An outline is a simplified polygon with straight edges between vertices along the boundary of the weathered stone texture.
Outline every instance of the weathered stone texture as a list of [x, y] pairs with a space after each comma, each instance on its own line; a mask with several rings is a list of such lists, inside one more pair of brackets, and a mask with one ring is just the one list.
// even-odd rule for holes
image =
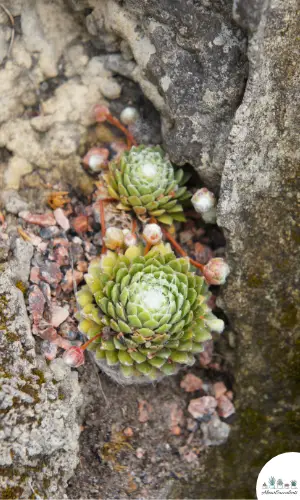
[[[194, 166], [206, 184], [218, 188], [225, 157], [227, 140], [235, 111], [242, 98], [247, 68], [245, 54], [245, 38], [242, 30], [233, 22], [230, 2], [193, 1], [127, 0], [121, 3], [111, 0], [90, 0], [89, 4], [95, 8], [90, 17], [96, 26], [118, 36], [126, 41], [126, 52], [123, 58], [115, 54], [105, 58], [108, 67], [137, 81], [147, 96], [162, 114], [163, 122], [162, 130], [165, 147], [173, 161], [178, 164], [190, 163]], [[134, 59], [127, 60], [128, 46], [130, 47]]]

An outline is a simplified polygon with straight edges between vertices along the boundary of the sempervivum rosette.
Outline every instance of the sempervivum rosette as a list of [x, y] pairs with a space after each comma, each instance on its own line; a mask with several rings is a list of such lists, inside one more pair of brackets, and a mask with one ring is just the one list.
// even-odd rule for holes
[[160, 147], [154, 147], [138, 146], [124, 152], [119, 160], [115, 162], [111, 162], [109, 166], [109, 173], [104, 177], [107, 183], [110, 196], [120, 201], [119, 208], [123, 210], [133, 210], [141, 220], [146, 220], [150, 216], [154, 217], [159, 221], [166, 224], [172, 224], [173, 220], [178, 221], [185, 221], [181, 202], [188, 199], [191, 195], [183, 184], [189, 179], [189, 174], [184, 173], [182, 169], [175, 169], [166, 157]]
[[87, 283], [76, 296], [81, 309], [78, 315], [80, 322], [80, 330], [90, 338], [103, 331], [102, 337], [97, 339], [89, 346], [94, 351], [97, 362], [114, 380], [124, 383], [135, 383], [151, 381], [176, 373], [182, 365], [191, 365], [195, 362], [194, 355], [203, 351], [203, 342], [211, 338], [209, 325], [215, 318], [206, 303], [209, 296], [208, 287], [203, 278], [189, 271], [190, 264], [186, 258], [176, 258], [168, 245], [159, 244], [145, 256], [140, 256], [141, 250], [137, 247], [131, 247], [122, 255], [109, 251], [97, 261], [92, 262], [85, 278]]

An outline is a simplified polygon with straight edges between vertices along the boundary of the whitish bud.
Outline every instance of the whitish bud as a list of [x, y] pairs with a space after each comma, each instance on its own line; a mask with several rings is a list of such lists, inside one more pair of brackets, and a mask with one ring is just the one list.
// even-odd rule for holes
[[133, 107], [127, 106], [129, 107], [124, 108], [120, 115], [120, 120], [126, 125], [128, 125], [134, 123], [137, 119], [139, 115], [138, 114], [137, 110]]
[[225, 283], [226, 279], [230, 272], [230, 269], [227, 263], [221, 258], [213, 258], [204, 266], [203, 273], [208, 283], [214, 285], [221, 285]]
[[109, 150], [105, 148], [99, 148], [95, 147], [90, 149], [83, 159], [83, 163], [87, 166], [94, 172], [98, 172], [100, 171], [107, 166], [107, 162], [109, 155]]
[[196, 191], [196, 192], [191, 199], [193, 205], [196, 211], [197, 212], [203, 214], [208, 211], [212, 209], [215, 205], [216, 203], [215, 195], [206, 188], [202, 188]]
[[222, 333], [225, 327], [225, 325], [224, 321], [212, 315], [212, 318], [206, 319], [205, 322], [206, 326], [212, 331], [220, 334]]
[[208, 211], [201, 214], [203, 219], [205, 223], [210, 224], [215, 224], [216, 222], [216, 209], [214, 206], [212, 209], [208, 210]]
[[131, 247], [136, 245], [137, 243], [137, 238], [135, 234], [133, 233], [128, 229], [124, 229], [123, 231], [124, 237], [124, 243], [126, 247]]
[[76, 368], [84, 364], [84, 355], [83, 351], [80, 347], [76, 347], [74, 346], [69, 349], [65, 351], [62, 357], [64, 361], [68, 366]]
[[146, 224], [143, 231], [143, 235], [146, 242], [152, 244], [150, 245], [155, 245], [161, 242], [162, 238], [162, 231], [159, 225], [155, 224]]
[[109, 227], [106, 231], [105, 237], [104, 240], [106, 247], [112, 250], [114, 250], [123, 246], [124, 242], [124, 235], [121, 229], [114, 227]]

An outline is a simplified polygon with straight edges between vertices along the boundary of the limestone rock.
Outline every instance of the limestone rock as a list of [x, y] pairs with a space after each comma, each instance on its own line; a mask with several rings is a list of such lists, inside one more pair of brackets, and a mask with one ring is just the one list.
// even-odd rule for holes
[[59, 368], [64, 374], [57, 377], [55, 370], [48, 367], [43, 357], [35, 353], [35, 343], [30, 330], [30, 325], [22, 292], [13, 284], [19, 279], [26, 283], [28, 278], [30, 260], [32, 256], [32, 245], [18, 238], [13, 249], [14, 256], [0, 276], [0, 321], [1, 325], [0, 372], [1, 387], [0, 398], [1, 427], [0, 436], [0, 462], [1, 466], [0, 493], [1, 498], [29, 498], [32, 494], [32, 490], [41, 497], [62, 498], [67, 481], [72, 474], [78, 462], [77, 454], [78, 450], [79, 426], [77, 420], [77, 410], [81, 402], [81, 397], [77, 374], [64, 365]]
[[94, 9], [90, 16], [96, 26], [122, 38], [130, 48], [134, 59], [129, 61], [127, 55], [112, 54], [106, 57], [107, 67], [137, 81], [146, 95], [162, 114], [163, 120], [162, 132], [165, 146], [172, 160], [178, 164], [190, 163], [195, 167], [206, 184], [218, 187], [225, 157], [226, 145], [234, 114], [240, 102], [243, 93], [246, 74], [245, 39], [243, 32], [232, 20], [231, 3], [184, 1], [168, 2], [140, 0], [126, 0], [121, 4], [113, 0], [90, 0], [90, 4]]

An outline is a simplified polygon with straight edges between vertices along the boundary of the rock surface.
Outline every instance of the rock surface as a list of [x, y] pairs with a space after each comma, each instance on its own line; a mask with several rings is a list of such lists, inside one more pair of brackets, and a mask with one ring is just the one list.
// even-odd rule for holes
[[[268, 460], [280, 453], [299, 450], [299, 374], [300, 370], [299, 331], [297, 324], [297, 311], [299, 303], [299, 234], [296, 223], [299, 170], [299, 98], [300, 78], [298, 61], [300, 56], [298, 12], [298, 0], [261, 2], [254, 1], [237, 1], [235, 7], [239, 20], [252, 31], [249, 46], [250, 74], [243, 102], [236, 114], [230, 137], [230, 146], [223, 172], [218, 222], [226, 232], [228, 249], [227, 255], [232, 272], [223, 294], [222, 306], [228, 314], [237, 340], [236, 367], [237, 419], [227, 444], [209, 454], [205, 468], [206, 472], [198, 483], [180, 491], [181, 498], [198, 498], [201, 491], [202, 498], [254, 498], [256, 481], [259, 471]], [[211, 475], [212, 468], [217, 474]]]
[[1, 335], [0, 358], [0, 379], [1, 383], [0, 400], [1, 427], [0, 434], [0, 498], [30, 498], [33, 493], [41, 498], [62, 498], [68, 481], [77, 465], [78, 441], [80, 431], [77, 419], [77, 411], [81, 403], [81, 396], [77, 373], [69, 369], [59, 358], [48, 367], [43, 357], [36, 353], [35, 342], [30, 330], [30, 325], [22, 292], [18, 286], [27, 284], [30, 260], [32, 256], [32, 245], [17, 238], [11, 249], [13, 256], [2, 271], [0, 278], [0, 331]]
[[194, 166], [207, 185], [218, 188], [225, 157], [226, 145], [234, 114], [242, 98], [247, 70], [245, 54], [245, 37], [243, 31], [232, 21], [231, 2], [192, 1], [178, 0], [174, 2], [155, 0], [126, 0], [121, 3], [114, 0], [89, 0], [89, 5], [94, 8], [89, 17], [88, 29], [100, 32], [105, 28], [110, 34], [121, 38], [126, 43], [120, 46], [123, 53], [110, 55], [105, 58], [106, 67], [138, 82], [145, 94], [162, 114], [163, 122], [162, 130], [165, 147], [173, 161], [178, 164], [190, 163]]

